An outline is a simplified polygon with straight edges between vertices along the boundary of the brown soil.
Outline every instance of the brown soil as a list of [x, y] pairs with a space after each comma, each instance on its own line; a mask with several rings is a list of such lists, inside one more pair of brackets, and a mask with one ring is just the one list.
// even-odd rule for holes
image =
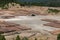
[[25, 26], [22, 26], [22, 25], [9, 22], [0, 22], [0, 32], [7, 32], [18, 31], [29, 30], [30, 30], [32, 29]]
[[45, 26], [49, 26], [53, 27], [60, 28], [60, 24], [55, 23], [51, 22], [51, 23], [44, 24]]
[[[51, 19], [42, 19], [42, 21], [46, 21], [50, 23], [44, 24], [42, 25], [47, 26], [58, 28], [60, 28], [60, 21]], [[50, 32], [53, 34], [60, 34], [60, 30], [55, 30]]]
[[52, 19], [41, 19], [42, 21], [51, 22], [43, 25], [48, 26], [59, 28], [60, 28], [60, 21]]

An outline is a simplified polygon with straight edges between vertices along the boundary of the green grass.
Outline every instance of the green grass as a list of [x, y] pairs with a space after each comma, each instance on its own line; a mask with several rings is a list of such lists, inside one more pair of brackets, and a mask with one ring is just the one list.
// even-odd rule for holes
[[55, 13], [56, 14], [60, 12], [60, 10], [56, 9], [49, 9], [48, 7], [48, 13]]

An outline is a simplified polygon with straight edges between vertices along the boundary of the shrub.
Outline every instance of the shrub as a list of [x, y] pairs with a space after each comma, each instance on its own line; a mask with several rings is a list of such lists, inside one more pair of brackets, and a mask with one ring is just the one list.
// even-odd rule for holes
[[6, 36], [1, 36], [3, 37], [2, 40], [6, 40], [5, 37]]
[[60, 34], [57, 35], [57, 40], [60, 40]]
[[19, 36], [20, 35], [17, 35], [16, 40], [21, 40]]
[[54, 9], [48, 9], [48, 13], [55, 13], [55, 14], [60, 12], [60, 10]]
[[0, 34], [0, 40], [7, 40], [4, 38], [6, 37]]
[[22, 38], [22, 40], [29, 40], [27, 39], [29, 38], [26, 37]]
[[30, 15], [33, 16], [35, 16], [35, 14]]

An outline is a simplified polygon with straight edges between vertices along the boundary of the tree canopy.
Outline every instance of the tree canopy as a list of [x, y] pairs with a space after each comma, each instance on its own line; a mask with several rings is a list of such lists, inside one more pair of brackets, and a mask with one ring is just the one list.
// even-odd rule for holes
[[[15, 2], [15, 4], [19, 4], [21, 6], [43, 6], [56, 7], [60, 7], [60, 1], [55, 0], [51, 1], [53, 0], [47, 2], [43, 1], [43, 2], [38, 1], [40, 2], [25, 2], [27, 1], [22, 2], [19, 0], [0, 0], [0, 8], [1, 8], [5, 9], [4, 8], [8, 9], [9, 7], [9, 2], [13, 7]], [[35, 1], [36, 1], [37, 0], [35, 0]]]
[[13, 5], [13, 3], [19, 4], [17, 3], [20, 3], [16, 0], [0, 0], [0, 7], [3, 8], [8, 8], [9, 7], [9, 3]]

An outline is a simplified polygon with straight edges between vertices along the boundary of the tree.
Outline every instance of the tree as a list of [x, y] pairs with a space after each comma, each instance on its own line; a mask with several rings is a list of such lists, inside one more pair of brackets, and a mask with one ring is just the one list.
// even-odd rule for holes
[[57, 35], [57, 40], [60, 40], [60, 34]]
[[11, 4], [13, 6], [15, 5], [13, 3], [19, 4], [20, 3], [16, 0], [0, 0], [0, 8], [5, 9], [3, 8], [8, 9], [9, 8], [9, 4]]
[[22, 38], [22, 40], [29, 40], [27, 39], [29, 38], [26, 37]]
[[17, 35], [16, 40], [21, 40], [19, 36], [20, 35]]

